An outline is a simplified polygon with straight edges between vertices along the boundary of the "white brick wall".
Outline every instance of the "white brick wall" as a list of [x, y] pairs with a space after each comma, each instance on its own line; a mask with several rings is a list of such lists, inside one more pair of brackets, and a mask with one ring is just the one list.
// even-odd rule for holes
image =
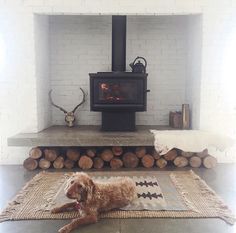
[[188, 16], [129, 16], [127, 22], [127, 65], [135, 59], [138, 55], [146, 58], [148, 63], [147, 71], [148, 73], [148, 87], [151, 91], [148, 95], [148, 108], [146, 112], [137, 113], [137, 124], [152, 125], [168, 125], [169, 120], [168, 116], [170, 111], [181, 110], [181, 104], [185, 102], [185, 88], [187, 52], [188, 52], [187, 48], [185, 45], [187, 41], [187, 28]]
[[[111, 16], [50, 16], [50, 65], [51, 87], [53, 90], [53, 98], [54, 102], [70, 111], [82, 100], [82, 94], [78, 87], [80, 87], [89, 93], [89, 73], [101, 71], [111, 71]], [[94, 112], [90, 112], [89, 97], [88, 93], [86, 104], [79, 108], [76, 113], [78, 121], [77, 123], [85, 125], [94, 124], [92, 125], [100, 124], [100, 113]], [[65, 124], [64, 119], [64, 113], [54, 107], [52, 110], [52, 124]]]
[[51, 87], [50, 85], [49, 62], [49, 29], [48, 16], [36, 15], [34, 17], [34, 25], [35, 31], [34, 29], [35, 41], [35, 62], [36, 66], [35, 73], [37, 82], [36, 87], [37, 85], [37, 117], [38, 121], [37, 130], [39, 131], [50, 126], [51, 124], [51, 106], [48, 100], [48, 93]]
[[200, 110], [201, 78], [201, 49], [202, 43], [201, 39], [202, 35], [202, 19], [201, 15], [198, 16], [190, 17], [188, 23], [188, 40], [187, 47], [188, 51], [187, 62], [186, 88], [186, 103], [190, 104], [191, 114], [191, 125], [193, 129], [200, 129]]
[[[137, 113], [137, 124], [152, 125], [158, 124], [163, 125], [168, 124], [168, 114], [170, 110], [177, 110], [181, 109], [181, 104], [185, 102], [186, 57], [187, 55], [187, 28], [188, 16], [128, 16], [127, 21], [127, 70], [131, 70], [128, 64], [132, 62], [137, 55], [146, 57], [148, 63], [147, 72], [149, 73], [148, 80], [148, 88], [152, 90], [148, 95], [148, 111], [143, 113]], [[51, 74], [51, 86], [54, 91], [54, 101], [69, 110], [73, 108], [79, 100], [81, 94], [78, 87], [80, 86], [87, 90], [89, 89], [89, 80], [88, 73], [100, 71], [111, 71], [111, 16], [50, 16], [50, 34], [51, 56], [50, 60]], [[79, 124], [101, 124], [100, 119], [100, 113], [90, 112], [89, 99], [86, 103], [77, 113]], [[53, 124], [64, 124], [64, 115], [60, 110], [53, 108], [52, 117]]]
[[[85, 15], [96, 14], [102, 14], [109, 15], [113, 14], [142, 15], [170, 15], [193, 14], [198, 13], [202, 14], [202, 42], [200, 96], [199, 100], [200, 112], [199, 128], [231, 135], [236, 138], [235, 131], [235, 127], [236, 118], [235, 109], [227, 104], [227, 95], [222, 91], [222, 87], [226, 81], [229, 86], [234, 86], [234, 79], [229, 79], [223, 63], [227, 58], [225, 51], [229, 46], [229, 42], [232, 32], [235, 32], [236, 18], [236, 5], [235, 1], [229, 0], [222, 1], [202, 0], [198, 1], [192, 0], [149, 0], [145, 1], [121, 0], [98, 0], [94, 1], [82, 0], [73, 0], [69, 1], [63, 0], [0, 0], [0, 36], [4, 39], [6, 53], [5, 65], [0, 74], [0, 163], [19, 163], [23, 158], [27, 156], [23, 149], [16, 148], [12, 149], [8, 147], [6, 141], [7, 137], [20, 132], [34, 132], [44, 125], [38, 119], [42, 111], [36, 109], [46, 100], [37, 102], [37, 98], [41, 95], [36, 89], [37, 78], [43, 74], [38, 75], [36, 72], [36, 52], [34, 32], [34, 19], [33, 14], [37, 13], [48, 14], [81, 14]], [[230, 153], [221, 153], [217, 155], [220, 161], [236, 161], [235, 154], [235, 149]], [[191, 100], [189, 93], [186, 92], [186, 98]], [[186, 85], [190, 87], [194, 86], [191, 82]], [[99, 118], [94, 114], [94, 120]], [[230, 101], [234, 101], [234, 95]]]

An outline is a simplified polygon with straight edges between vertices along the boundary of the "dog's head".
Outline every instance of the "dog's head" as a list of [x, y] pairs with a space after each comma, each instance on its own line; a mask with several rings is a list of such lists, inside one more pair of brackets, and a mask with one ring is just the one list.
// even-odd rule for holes
[[85, 202], [91, 198], [93, 192], [94, 186], [93, 180], [85, 173], [81, 172], [77, 172], [69, 179], [67, 185], [65, 189], [66, 196], [71, 199], [75, 199], [79, 202]]

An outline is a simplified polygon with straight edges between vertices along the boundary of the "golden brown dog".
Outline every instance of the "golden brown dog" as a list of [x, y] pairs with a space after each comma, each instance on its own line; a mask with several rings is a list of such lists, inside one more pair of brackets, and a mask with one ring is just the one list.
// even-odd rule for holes
[[99, 213], [126, 206], [133, 200], [137, 198], [136, 187], [135, 183], [131, 178], [125, 177], [115, 178], [107, 182], [97, 182], [91, 179], [87, 174], [81, 172], [76, 174], [69, 181], [65, 191], [68, 198], [76, 200], [76, 201], [64, 205], [51, 210], [52, 213], [57, 213], [75, 209], [82, 212], [81, 217], [74, 219], [70, 224], [66, 225], [59, 230], [60, 233], [68, 233], [79, 226], [83, 225], [97, 222]]

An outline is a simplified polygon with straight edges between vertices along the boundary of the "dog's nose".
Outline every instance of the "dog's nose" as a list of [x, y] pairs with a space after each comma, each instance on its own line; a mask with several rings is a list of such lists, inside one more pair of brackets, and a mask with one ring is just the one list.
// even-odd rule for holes
[[69, 199], [70, 197], [71, 199], [72, 195], [71, 193], [67, 193], [66, 195]]

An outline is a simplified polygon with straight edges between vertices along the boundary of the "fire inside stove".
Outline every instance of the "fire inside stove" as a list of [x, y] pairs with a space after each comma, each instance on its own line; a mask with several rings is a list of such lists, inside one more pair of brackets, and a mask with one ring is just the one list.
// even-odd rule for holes
[[99, 100], [102, 101], [113, 102], [132, 101], [135, 97], [137, 95], [136, 90], [138, 89], [133, 88], [134, 83], [132, 82], [117, 82], [111, 83], [113, 82], [108, 83], [102, 82], [100, 83], [99, 84]]

